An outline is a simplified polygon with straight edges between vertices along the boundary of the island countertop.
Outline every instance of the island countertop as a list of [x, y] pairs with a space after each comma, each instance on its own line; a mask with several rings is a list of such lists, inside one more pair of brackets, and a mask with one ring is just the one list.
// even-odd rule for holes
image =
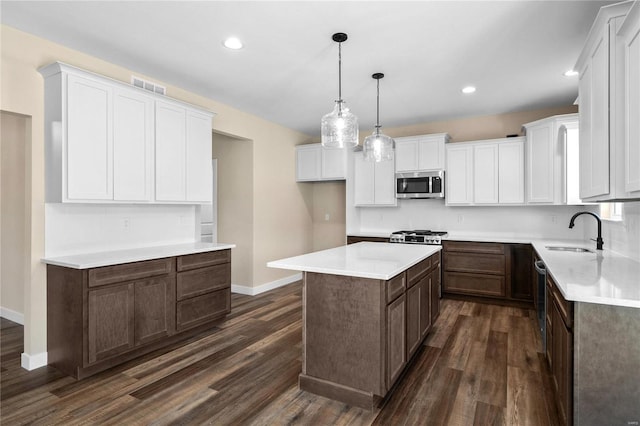
[[302, 255], [273, 261], [267, 263], [268, 267], [291, 270], [375, 279], [388, 280], [412, 266], [441, 250], [442, 246], [363, 242], [352, 244]]
[[86, 269], [161, 258], [193, 254], [235, 248], [235, 244], [202, 242], [158, 246], [121, 250], [77, 254], [57, 257], [42, 258], [42, 262], [48, 264], [76, 269]]

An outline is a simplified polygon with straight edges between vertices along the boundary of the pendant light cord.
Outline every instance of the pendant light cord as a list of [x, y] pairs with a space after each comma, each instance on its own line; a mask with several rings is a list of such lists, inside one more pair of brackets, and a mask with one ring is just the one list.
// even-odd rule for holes
[[339, 47], [339, 97], [340, 107], [341, 105], [342, 100], [341, 95], [341, 42], [338, 43]]
[[380, 81], [381, 80], [377, 79], [377, 107], [376, 126], [376, 133], [379, 133], [380, 126], [379, 121], [379, 101], [380, 97], [379, 90], [379, 85]]

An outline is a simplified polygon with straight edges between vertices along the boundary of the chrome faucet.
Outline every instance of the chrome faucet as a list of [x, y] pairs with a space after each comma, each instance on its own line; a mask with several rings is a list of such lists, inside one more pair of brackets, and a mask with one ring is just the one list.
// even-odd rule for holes
[[596, 214], [588, 211], [582, 211], [584, 212], [579, 212], [573, 215], [571, 219], [570, 218], [569, 228], [573, 228], [575, 219], [579, 216], [583, 214], [587, 214], [593, 216], [597, 221], [598, 228], [597, 229], [598, 234], [596, 240], [597, 246], [597, 250], [603, 250], [603, 242], [601, 230], [601, 225], [602, 225], [600, 217]]

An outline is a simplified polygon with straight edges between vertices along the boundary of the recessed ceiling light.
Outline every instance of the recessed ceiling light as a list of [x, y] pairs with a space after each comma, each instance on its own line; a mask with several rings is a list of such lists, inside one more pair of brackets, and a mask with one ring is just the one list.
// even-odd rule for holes
[[573, 70], [569, 70], [564, 73], [564, 76], [569, 77], [577, 76], [579, 73], [577, 71]]
[[475, 92], [476, 90], [476, 88], [472, 86], [467, 86], [462, 89], [462, 92], [465, 94], [470, 94]]
[[236, 37], [230, 37], [226, 39], [225, 39], [223, 43], [224, 46], [230, 49], [234, 50], [238, 50], [243, 48], [243, 43]]

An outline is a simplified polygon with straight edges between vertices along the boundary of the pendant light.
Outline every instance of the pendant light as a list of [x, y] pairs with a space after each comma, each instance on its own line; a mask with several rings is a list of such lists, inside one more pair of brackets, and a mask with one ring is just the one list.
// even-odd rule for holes
[[379, 115], [379, 88], [380, 80], [384, 77], [384, 73], [376, 73], [371, 76], [377, 81], [377, 115], [375, 129], [372, 135], [366, 137], [364, 141], [363, 148], [364, 158], [369, 161], [374, 161], [376, 162], [393, 160], [393, 152], [395, 143], [393, 139], [386, 135], [380, 132]]
[[347, 34], [343, 33], [335, 33], [332, 37], [333, 41], [337, 42], [339, 47], [339, 80], [338, 84], [339, 92], [339, 99], [335, 101], [335, 105], [333, 111], [322, 117], [321, 124], [321, 139], [322, 147], [327, 148], [341, 148], [348, 147], [352, 148], [359, 144], [359, 136], [358, 121], [356, 116], [351, 113], [341, 97], [341, 43], [347, 40]]

